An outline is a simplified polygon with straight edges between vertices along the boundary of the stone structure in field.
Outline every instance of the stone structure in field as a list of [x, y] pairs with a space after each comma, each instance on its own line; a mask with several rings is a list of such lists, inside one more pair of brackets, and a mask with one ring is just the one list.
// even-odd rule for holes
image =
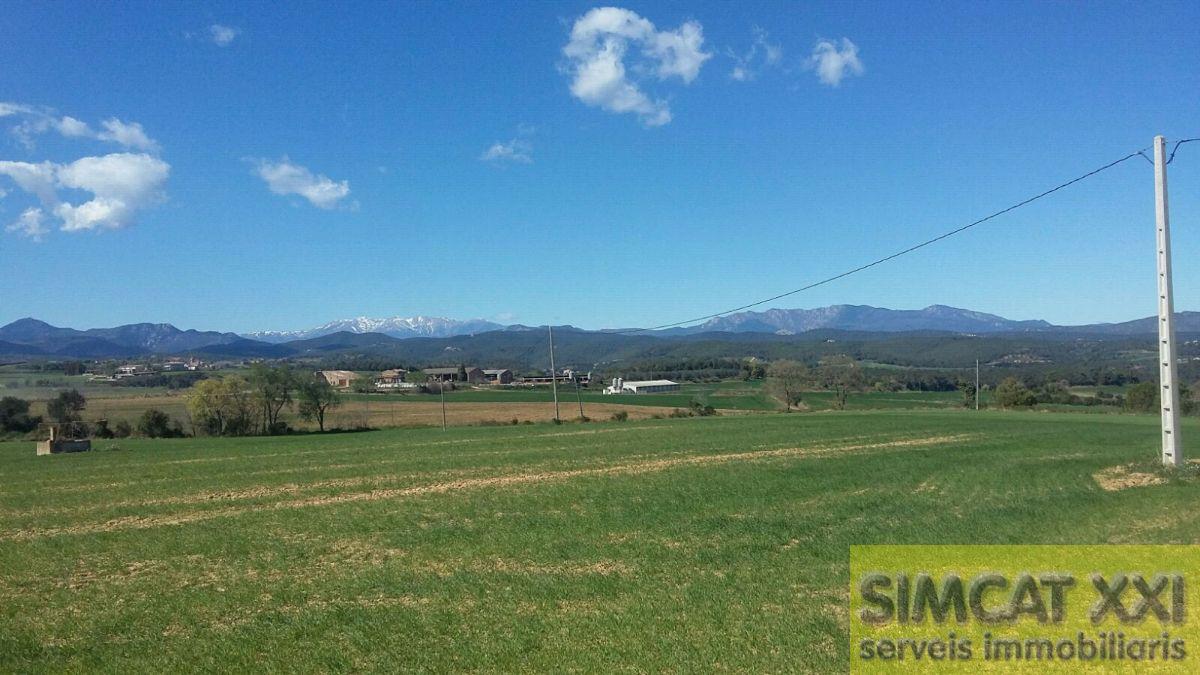
[[36, 455], [47, 455], [64, 453], [90, 451], [92, 442], [86, 438], [76, 438], [79, 434], [75, 433], [74, 425], [66, 425], [52, 424], [49, 428], [49, 439], [37, 443]]

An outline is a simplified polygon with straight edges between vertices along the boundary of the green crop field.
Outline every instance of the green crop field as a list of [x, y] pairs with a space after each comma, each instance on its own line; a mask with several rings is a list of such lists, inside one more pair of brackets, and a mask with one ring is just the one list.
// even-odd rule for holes
[[[569, 385], [560, 388], [558, 393], [561, 403], [572, 404], [581, 398], [584, 403], [599, 403], [674, 408], [687, 408], [693, 400], [720, 410], [763, 411], [781, 409], [781, 403], [764, 391], [763, 382], [722, 381], [708, 384], [684, 384], [678, 393], [605, 395], [593, 388], [578, 392]], [[960, 407], [963, 399], [961, 392], [857, 392], [850, 395], [848, 405], [850, 409], [892, 409]], [[464, 402], [483, 403], [509, 403], [552, 402], [553, 394], [549, 387], [509, 388], [465, 389], [446, 392], [446, 403]], [[439, 400], [436, 394], [403, 393], [399, 394], [348, 394], [345, 398], [354, 401], [398, 402], [426, 402]], [[805, 405], [817, 410], [834, 408], [833, 394], [822, 390], [804, 394]]]
[[[0, 443], [0, 671], [383, 670], [775, 671], [844, 672], [847, 661], [848, 546], [872, 543], [1159, 543], [1200, 541], [1199, 486], [1189, 471], [1167, 478], [1154, 469], [1159, 440], [1157, 417], [931, 410], [755, 415], [579, 425], [405, 430], [266, 438], [101, 441], [91, 453], [35, 458], [32, 443]], [[1199, 438], [1200, 428], [1189, 418], [1185, 438]]]

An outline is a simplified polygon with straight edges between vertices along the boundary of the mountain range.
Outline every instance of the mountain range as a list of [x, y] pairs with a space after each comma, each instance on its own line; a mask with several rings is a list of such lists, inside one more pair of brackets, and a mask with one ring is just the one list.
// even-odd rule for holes
[[506, 328], [500, 324], [481, 319], [459, 320], [437, 317], [394, 317], [382, 319], [363, 317], [333, 321], [314, 328], [285, 331], [273, 330], [245, 333], [243, 337], [270, 343], [282, 343], [297, 340], [305, 340], [341, 332], [361, 334], [378, 333], [401, 339], [415, 337], [448, 337], [486, 332]]
[[[430, 359], [445, 351], [462, 351], [478, 344], [489, 344], [490, 353], [513, 356], [527, 343], [541, 339], [532, 327], [517, 325], [506, 326], [481, 319], [463, 321], [436, 317], [396, 317], [384, 319], [361, 317], [296, 331], [265, 331], [240, 335], [232, 332], [181, 330], [169, 324], [142, 323], [82, 330], [54, 326], [30, 317], [0, 327], [0, 356], [30, 358], [126, 358], [144, 355], [196, 354], [237, 358], [324, 355], [349, 352], [397, 353], [396, 342], [410, 343], [401, 352]], [[1019, 335], [1052, 337], [1073, 334], [1120, 337], [1152, 335], [1156, 329], [1155, 316], [1121, 323], [1059, 326], [1040, 320], [1013, 320], [987, 313], [938, 305], [918, 310], [900, 310], [854, 305], [836, 305], [817, 309], [772, 309], [761, 312], [742, 312], [713, 319], [694, 327], [621, 335], [613, 331], [590, 331], [566, 327], [577, 344], [643, 346], [658, 341], [741, 335], [740, 341], [760, 342], [767, 337], [786, 340], [790, 336], [813, 336], [822, 331], [843, 331], [862, 334], [933, 333], [957, 335]], [[1178, 333], [1200, 333], [1200, 312], [1179, 312], [1176, 319]]]

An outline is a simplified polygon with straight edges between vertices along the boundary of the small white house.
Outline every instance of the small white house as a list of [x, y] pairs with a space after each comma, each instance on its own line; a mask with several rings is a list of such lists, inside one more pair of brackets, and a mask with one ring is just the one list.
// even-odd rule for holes
[[605, 388], [604, 394], [635, 394], [672, 392], [680, 390], [680, 384], [669, 380], [629, 381], [625, 381], [621, 378], [614, 378], [611, 386]]

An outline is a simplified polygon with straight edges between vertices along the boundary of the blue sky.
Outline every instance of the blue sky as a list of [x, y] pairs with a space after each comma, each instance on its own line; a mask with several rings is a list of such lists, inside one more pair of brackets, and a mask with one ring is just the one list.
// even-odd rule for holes
[[[160, 320], [184, 327], [241, 331], [301, 328], [348, 316], [428, 315], [598, 327], [658, 324], [717, 311], [826, 277], [958, 226], [1150, 144], [1151, 136], [1200, 137], [1200, 48], [1197, 3], [626, 3], [622, 12], [594, 13], [595, 4], [568, 2], [508, 4], [242, 3], [13, 3], [0, 29], [0, 323], [29, 315], [76, 328]], [[913, 309], [936, 303], [1062, 323], [1126, 320], [1155, 312], [1152, 168], [1140, 158], [967, 233], [870, 271], [778, 303], [789, 308], [845, 303]], [[1199, 309], [1200, 275], [1200, 143], [1183, 147], [1170, 175], [1178, 309]]]

